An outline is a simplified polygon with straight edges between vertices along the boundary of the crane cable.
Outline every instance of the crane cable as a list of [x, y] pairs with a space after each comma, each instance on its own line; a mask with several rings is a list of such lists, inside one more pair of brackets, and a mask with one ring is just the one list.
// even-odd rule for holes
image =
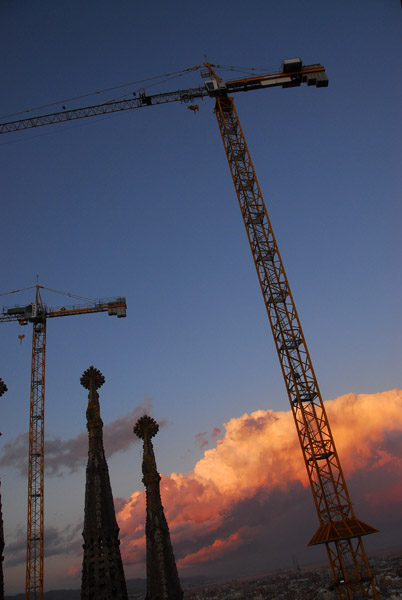
[[247, 67], [243, 67], [230, 65], [212, 64], [211, 66], [216, 68], [220, 68], [231, 71], [236, 72], [248, 74], [261, 73], [274, 72], [278, 70], [277, 68], [264, 67], [264, 68]]
[[36, 287], [34, 286], [30, 286], [25, 288], [24, 288], [7, 292], [0, 294], [0, 297], [3, 296], [12, 294], [17, 293], [19, 292], [28, 290], [33, 289]]
[[[156, 80], [161, 80], [145, 87], [153, 87], [160, 84], [182, 76], [190, 72], [202, 69], [204, 65], [195, 65], [185, 69], [143, 79], [132, 82], [98, 90], [94, 92], [88, 93], [57, 101], [47, 104], [34, 107], [21, 111], [0, 116], [0, 119], [5, 119], [33, 112], [34, 111], [43, 109], [69, 102], [101, 94], [131, 86], [135, 86]], [[242, 67], [230, 65], [224, 65], [214, 64], [210, 66], [224, 69], [235, 72], [250, 74], [266, 71], [265, 70], [252, 67]], [[112, 102], [130, 96], [134, 92], [130, 92], [107, 101]]]
[[[195, 65], [185, 69], [148, 78], [121, 85], [103, 89], [93, 92], [61, 100], [21, 111], [0, 116], [1, 119], [5, 119], [16, 116], [47, 108], [64, 103], [100, 94], [130, 86], [136, 85], [157, 79], [162, 79], [162, 82], [156, 82], [151, 85], [157, 85], [166, 81], [183, 75], [189, 72], [197, 70], [201, 68], [201, 65]], [[108, 101], [112, 102], [113, 100]]]
[[[95, 305], [97, 304], [97, 301], [89, 298], [62, 291], [49, 288], [40, 285], [39, 288], [73, 298], [91, 303]], [[37, 286], [30, 286], [28, 287], [0, 294], [0, 297], [3, 296], [12, 294], [32, 289], [36, 289]]]

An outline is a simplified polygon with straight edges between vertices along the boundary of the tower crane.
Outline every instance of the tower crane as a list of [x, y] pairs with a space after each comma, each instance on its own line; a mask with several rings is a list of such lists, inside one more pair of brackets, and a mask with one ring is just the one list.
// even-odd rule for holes
[[356, 518], [301, 325], [269, 217], [231, 94], [275, 87], [295, 87], [305, 83], [318, 88], [329, 86], [325, 68], [320, 64], [303, 65], [301, 58], [283, 60], [281, 71], [223, 82], [214, 70], [217, 66], [206, 62], [200, 75], [206, 79], [204, 86], [148, 96], [143, 89], [138, 97], [14, 121], [0, 124], [0, 134], [110, 113], [178, 101], [189, 104], [188, 108], [195, 112], [199, 106], [193, 102], [208, 96], [215, 100], [215, 113], [224, 146], [275, 343], [319, 520], [319, 527], [308, 545], [325, 544], [333, 576], [332, 589], [340, 600], [349, 600], [354, 598], [379, 599], [361, 536], [376, 532], [376, 529]]
[[48, 319], [54, 318], [102, 312], [106, 312], [110, 315], [115, 315], [119, 318], [126, 316], [126, 301], [124, 297], [119, 297], [112, 299], [95, 301], [90, 304], [76, 306], [53, 308], [48, 307], [42, 300], [40, 290], [48, 288], [36, 284], [36, 293], [35, 302], [22, 306], [16, 306], [4, 309], [0, 315], [0, 322], [17, 321], [21, 325], [33, 324], [30, 394], [28, 484], [27, 548], [25, 600], [42, 600], [43, 596], [44, 506], [44, 430], [45, 384], [46, 334], [46, 324]]

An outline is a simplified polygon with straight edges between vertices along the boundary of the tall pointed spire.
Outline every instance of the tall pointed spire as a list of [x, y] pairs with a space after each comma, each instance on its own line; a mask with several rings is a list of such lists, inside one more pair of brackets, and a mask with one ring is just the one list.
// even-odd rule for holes
[[153, 447], [151, 439], [159, 431], [159, 426], [154, 419], [146, 415], [138, 420], [134, 428], [134, 433], [143, 440], [143, 461], [142, 465], [143, 477], [143, 482], [146, 488], [146, 553], [147, 575], [147, 594], [145, 600], [182, 600], [183, 596], [171, 543], [168, 525], [165, 517], [160, 495], [160, 476], [157, 470]]
[[86, 473], [85, 512], [83, 535], [84, 543], [81, 595], [81, 600], [127, 600], [127, 592], [118, 538], [119, 528], [116, 520], [108, 468], [104, 454], [103, 441], [103, 423], [100, 415], [99, 396], [96, 390], [101, 387], [106, 380], [100, 371], [92, 366], [83, 373], [80, 382], [88, 390], [87, 427], [89, 435], [89, 446], [88, 461]]
[[[3, 553], [5, 544], [4, 537], [3, 519], [2, 515], [2, 511], [1, 492], [0, 495], [0, 600], [4, 600], [4, 587], [3, 564], [4, 558]], [[8, 389], [4, 382], [0, 377], [0, 396], [2, 396]], [[0, 483], [1, 486], [1, 480]]]

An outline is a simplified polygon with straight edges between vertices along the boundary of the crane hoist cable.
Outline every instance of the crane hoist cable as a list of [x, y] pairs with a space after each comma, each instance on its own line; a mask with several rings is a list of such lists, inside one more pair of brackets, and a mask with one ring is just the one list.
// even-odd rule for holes
[[5, 115], [0, 115], [0, 119], [6, 119], [15, 116], [33, 112], [37, 110], [40, 110], [54, 106], [61, 105], [70, 102], [105, 93], [119, 89], [130, 87], [160, 79], [162, 81], [152, 84], [157, 85], [184, 75], [190, 72], [201, 69], [201, 65], [195, 65], [181, 70], [163, 74], [138, 80], [128, 83], [110, 87], [64, 99], [13, 113]]

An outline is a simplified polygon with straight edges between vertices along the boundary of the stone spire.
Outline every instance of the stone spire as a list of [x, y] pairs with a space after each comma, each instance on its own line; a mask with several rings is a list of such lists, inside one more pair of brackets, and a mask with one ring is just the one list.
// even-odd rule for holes
[[103, 444], [103, 423], [100, 415], [99, 396], [96, 390], [104, 384], [105, 379], [100, 371], [92, 366], [83, 373], [80, 382], [88, 390], [87, 427], [89, 435], [89, 449], [86, 476], [84, 529], [83, 528], [84, 550], [82, 574], [81, 595], [81, 600], [127, 600], [127, 593], [118, 537], [119, 529], [116, 519], [107, 463], [105, 458]]
[[[4, 538], [4, 533], [2, 512], [1, 493], [0, 495], [0, 600], [4, 600], [4, 586], [3, 565], [4, 557], [3, 555], [5, 543]], [[2, 396], [8, 389], [3, 380], [0, 377], [0, 396]], [[1, 480], [0, 483], [1, 486]]]
[[134, 433], [143, 440], [143, 461], [142, 465], [143, 477], [143, 482], [146, 488], [146, 553], [147, 575], [147, 594], [145, 600], [182, 600], [183, 596], [171, 543], [168, 525], [165, 517], [160, 495], [160, 476], [157, 471], [156, 463], [151, 439], [158, 432], [159, 427], [155, 420], [146, 415], [138, 420], [134, 428]]

